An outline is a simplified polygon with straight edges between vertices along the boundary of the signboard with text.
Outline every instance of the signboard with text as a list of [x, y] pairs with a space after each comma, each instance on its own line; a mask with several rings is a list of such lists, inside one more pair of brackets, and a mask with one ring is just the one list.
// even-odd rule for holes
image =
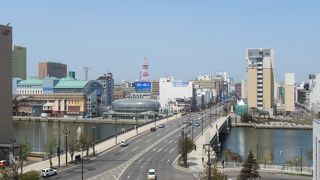
[[151, 87], [151, 82], [135, 82], [134, 84], [135, 90], [151, 90], [152, 86]]

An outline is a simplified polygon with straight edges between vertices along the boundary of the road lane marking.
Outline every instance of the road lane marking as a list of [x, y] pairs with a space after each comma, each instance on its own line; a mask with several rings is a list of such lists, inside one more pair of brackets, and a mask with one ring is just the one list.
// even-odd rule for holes
[[159, 133], [157, 136], [157, 137], [161, 135], [163, 133]]
[[160, 148], [157, 152], [160, 152], [163, 148], [164, 147]]
[[140, 163], [143, 159], [142, 157], [138, 162]]
[[166, 143], [167, 141], [168, 140], [163, 141]]
[[131, 172], [128, 176], [128, 179], [130, 179]]
[[170, 142], [169, 140], [169, 144], [173, 142], [173, 140], [171, 140]]
[[150, 139], [145, 142], [147, 143], [151, 141], [152, 140]]
[[135, 142], [139, 142], [143, 139], [140, 139]]
[[127, 148], [128, 147], [125, 147], [120, 150], [121, 152]]
[[164, 152], [168, 151], [168, 149], [167, 147], [164, 151]]
[[173, 148], [168, 152], [171, 153], [174, 151], [174, 148]]
[[158, 148], [154, 148], [153, 151], [154, 151]]
[[175, 142], [176, 145], [177, 141], [177, 139]]
[[167, 164], [169, 164], [171, 160], [169, 159], [168, 158]]
[[148, 137], [152, 135], [153, 134], [149, 134], [149, 135], [146, 136]]
[[132, 148], [132, 152], [138, 149], [140, 147], [138, 146], [133, 149]]

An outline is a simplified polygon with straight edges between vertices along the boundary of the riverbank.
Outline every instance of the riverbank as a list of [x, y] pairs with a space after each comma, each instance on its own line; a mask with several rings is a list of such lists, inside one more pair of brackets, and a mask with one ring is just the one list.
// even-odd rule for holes
[[312, 130], [312, 126], [310, 125], [304, 125], [293, 123], [281, 122], [277, 122], [269, 121], [271, 122], [263, 123], [232, 123], [232, 127], [250, 127], [262, 129], [297, 129], [308, 130]]
[[114, 124], [123, 124], [134, 125], [138, 123], [139, 124], [143, 124], [154, 121], [152, 120], [154, 119], [141, 119], [137, 120], [129, 119], [119, 119], [115, 120], [113, 119], [93, 118], [81, 118], [75, 117], [77, 118], [71, 117], [66, 118], [50, 117], [30, 117], [14, 116], [13, 119], [15, 121], [20, 121], [39, 122], [47, 122], [66, 123], [95, 123]]

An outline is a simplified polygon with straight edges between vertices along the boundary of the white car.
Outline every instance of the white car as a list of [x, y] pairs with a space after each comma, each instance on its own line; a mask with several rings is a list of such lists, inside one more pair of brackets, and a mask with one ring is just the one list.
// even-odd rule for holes
[[123, 140], [120, 142], [120, 146], [123, 147], [127, 146], [128, 145], [128, 141], [127, 140]]
[[42, 169], [41, 171], [41, 175], [42, 177], [46, 177], [50, 176], [55, 175], [57, 174], [57, 170], [50, 168], [45, 168], [47, 169]]
[[156, 180], [157, 178], [156, 172], [155, 169], [149, 169], [147, 177], [148, 180]]

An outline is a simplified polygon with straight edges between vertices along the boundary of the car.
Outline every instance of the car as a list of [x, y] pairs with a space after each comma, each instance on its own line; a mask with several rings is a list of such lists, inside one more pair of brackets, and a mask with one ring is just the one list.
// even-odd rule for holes
[[159, 127], [160, 128], [164, 128], [166, 126], [164, 124], [160, 124]]
[[123, 140], [120, 142], [120, 146], [123, 147], [124, 147], [128, 146], [128, 141], [127, 140]]
[[195, 125], [197, 127], [201, 126], [200, 125], [200, 123], [196, 122]]
[[149, 169], [147, 176], [147, 179], [150, 180], [156, 180], [157, 178], [156, 172], [155, 169]]
[[41, 170], [41, 175], [42, 177], [46, 177], [50, 176], [57, 175], [57, 170], [56, 170], [52, 168], [46, 168]]
[[151, 127], [150, 130], [152, 132], [156, 131], [156, 127]]
[[5, 167], [9, 165], [9, 162], [6, 160], [1, 160], [0, 163], [0, 167]]
[[191, 126], [192, 124], [192, 122], [188, 121], [187, 124], [187, 126]]

